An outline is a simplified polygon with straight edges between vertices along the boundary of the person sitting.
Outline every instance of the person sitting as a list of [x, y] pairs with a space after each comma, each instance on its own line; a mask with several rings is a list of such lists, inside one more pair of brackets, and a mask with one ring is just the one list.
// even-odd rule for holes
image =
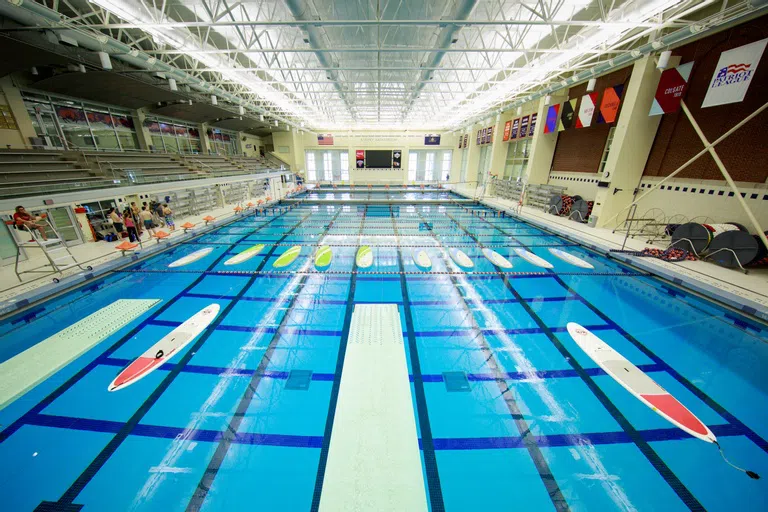
[[16, 206], [13, 218], [15, 225], [20, 229], [24, 227], [31, 231], [35, 229], [39, 231], [40, 235], [44, 241], [48, 240], [44, 224], [36, 222], [43, 219], [39, 216], [34, 216], [28, 213], [23, 206]]

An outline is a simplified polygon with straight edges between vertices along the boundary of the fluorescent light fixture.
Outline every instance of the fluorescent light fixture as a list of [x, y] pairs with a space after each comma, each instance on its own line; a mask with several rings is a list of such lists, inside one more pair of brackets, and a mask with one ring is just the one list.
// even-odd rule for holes
[[109, 54], [105, 52], [101, 51], [97, 52], [97, 54], [99, 57], [100, 62], [103, 70], [111, 70], [113, 69], [110, 58]]
[[263, 114], [260, 114], [259, 116], [259, 120], [262, 122], [264, 122], [265, 118]]
[[211, 103], [212, 105], [217, 106], [218, 104], [218, 100], [216, 95], [211, 95]]
[[79, 72], [84, 73], [86, 73], [86, 69], [84, 65], [83, 64], [79, 64], [78, 67]]
[[586, 90], [588, 92], [592, 92], [595, 90], [596, 86], [596, 80], [595, 78], [591, 78], [588, 82]]
[[35, 76], [39, 75], [39, 73], [36, 67], [32, 66], [30, 70], [31, 74]]
[[177, 91], [178, 89], [176, 80], [172, 78], [169, 78], [168, 80], [168, 84], [171, 91]]
[[658, 70], [665, 70], [669, 65], [670, 60], [672, 55], [671, 51], [667, 50], [660, 53], [657, 65]]
[[279, 122], [278, 120], [274, 120], [274, 125], [277, 127], [279, 127]]
[[545, 98], [545, 104], [548, 105], [550, 104], [552, 99], [551, 95], [547, 95]]
[[244, 115], [245, 114], [245, 110], [243, 106], [241, 105], [239, 106], [238, 107], [238, 112], [240, 116]]

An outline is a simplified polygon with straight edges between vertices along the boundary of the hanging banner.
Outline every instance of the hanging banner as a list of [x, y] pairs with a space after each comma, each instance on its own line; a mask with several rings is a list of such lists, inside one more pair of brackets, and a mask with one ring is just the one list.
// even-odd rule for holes
[[481, 143], [483, 144], [487, 144], [489, 140], [488, 132], [488, 128], [484, 128], [482, 131]]
[[318, 133], [317, 138], [318, 145], [334, 145], [334, 139], [332, 134], [319, 134]]
[[521, 120], [519, 136], [521, 138], [527, 137], [528, 133], [527, 129], [528, 131], [529, 116], [525, 116], [521, 118]]
[[458, 149], [462, 149], [463, 135], [459, 135], [458, 140]]
[[555, 105], [550, 105], [548, 108], [543, 134], [551, 133], [557, 131], [557, 126], [559, 118], [560, 109], [561, 105], [557, 104]]
[[593, 92], [582, 96], [580, 105], [576, 119], [576, 127], [577, 129], [591, 126], [597, 102], [598, 96], [598, 92]]
[[654, 116], [678, 111], [687, 87], [687, 85], [693, 65], [693, 61], [677, 67], [664, 70], [661, 75], [650, 111], [648, 116]]
[[478, 130], [477, 133], [476, 141], [476, 145], [480, 145], [481, 143], [481, 134], [482, 130]]
[[513, 120], [510, 136], [510, 140], [512, 139], [516, 139], [518, 135], [519, 126], [520, 122], [520, 118]]
[[558, 127], [558, 131], [562, 131], [570, 129], [574, 126], [573, 125], [575, 114], [575, 110], [577, 99], [575, 98], [565, 101], [563, 104], [562, 102], [560, 119]]
[[356, 150], [356, 167], [359, 168], [364, 168], [365, 166], [365, 151], [363, 150]]
[[767, 44], [768, 39], [763, 39], [728, 51], [722, 52], [719, 59], [702, 105], [702, 108], [739, 102], [743, 101]]
[[393, 153], [393, 168], [400, 168], [401, 166], [401, 162], [402, 154], [401, 150], [394, 150]]
[[468, 134], [465, 134], [464, 136], [464, 140], [463, 144], [465, 149], [468, 148]]
[[487, 129], [487, 143], [492, 143], [493, 141], [493, 135], [494, 127], [492, 126]]
[[429, 135], [426, 135], [424, 141], [424, 145], [440, 145], [440, 141], [441, 137], [440, 135], [427, 134]]
[[534, 134], [538, 114], [534, 112], [531, 116], [530, 121], [530, 126], [528, 135], [532, 137]]
[[612, 87], [609, 87], [604, 90], [602, 99], [598, 113], [597, 122], [599, 124], [606, 123], [610, 124], [615, 122], [617, 117], [624, 85], [623, 84], [619, 84]]
[[508, 141], [510, 138], [511, 127], [512, 121], [510, 120], [505, 123], [503, 135], [503, 141]]

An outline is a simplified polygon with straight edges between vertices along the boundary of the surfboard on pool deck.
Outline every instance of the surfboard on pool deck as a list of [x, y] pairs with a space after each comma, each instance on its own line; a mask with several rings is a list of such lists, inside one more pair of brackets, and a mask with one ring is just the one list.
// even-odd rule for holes
[[474, 264], [470, 257], [465, 253], [461, 250], [457, 248], [450, 248], [448, 251], [451, 258], [457, 265], [463, 268], [473, 268]]
[[565, 262], [578, 267], [588, 269], [594, 269], [594, 266], [588, 262], [576, 256], [557, 248], [550, 248], [548, 249], [551, 254]]
[[315, 265], [317, 269], [324, 269], [330, 266], [332, 259], [333, 254], [331, 247], [327, 246], [321, 246], [317, 251], [315, 258]]
[[108, 391], [112, 392], [129, 386], [143, 378], [158, 368], [201, 334], [204, 329], [215, 319], [221, 307], [215, 303], [201, 310], [174, 329], [142, 354], [121, 371], [108, 387]]
[[366, 268], [370, 267], [373, 263], [373, 252], [370, 246], [361, 246], [357, 252], [356, 259], [356, 263], [358, 268]]
[[484, 256], [495, 265], [501, 268], [508, 269], [513, 267], [512, 263], [507, 259], [502, 256], [497, 252], [487, 248], [483, 248], [482, 251]]
[[301, 251], [301, 246], [293, 246], [283, 253], [273, 264], [273, 268], [281, 268], [285, 267], [289, 265], [295, 261], [299, 255]]
[[264, 249], [265, 245], [263, 244], [259, 244], [249, 248], [234, 256], [225, 261], [224, 264], [225, 266], [235, 265], [246, 261], [257, 255]]
[[520, 257], [530, 263], [536, 266], [543, 268], [549, 269], [553, 268], [553, 265], [547, 261], [532, 252], [522, 248], [513, 248], [514, 252]]
[[412, 257], [414, 262], [418, 268], [425, 271], [429, 271], [432, 266], [432, 262], [429, 256], [426, 251], [422, 249], [414, 248], [412, 251]]
[[682, 404], [646, 374], [610, 346], [587, 329], [576, 323], [569, 322], [566, 327], [570, 335], [583, 351], [610, 376], [629, 392], [659, 415], [691, 435], [697, 438], [710, 443], [716, 442], [716, 438], [709, 428]]
[[201, 259], [211, 253], [213, 249], [212, 247], [205, 247], [189, 254], [176, 260], [168, 265], [169, 268], [181, 267]]

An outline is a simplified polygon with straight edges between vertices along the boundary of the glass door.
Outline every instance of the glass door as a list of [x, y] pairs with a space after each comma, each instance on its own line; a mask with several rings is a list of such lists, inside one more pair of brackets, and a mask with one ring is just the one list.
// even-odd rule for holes
[[49, 222], [54, 228], [62, 239], [69, 245], [76, 245], [82, 243], [80, 232], [75, 223], [77, 222], [73, 213], [70, 207], [54, 207], [34, 214], [47, 213]]

